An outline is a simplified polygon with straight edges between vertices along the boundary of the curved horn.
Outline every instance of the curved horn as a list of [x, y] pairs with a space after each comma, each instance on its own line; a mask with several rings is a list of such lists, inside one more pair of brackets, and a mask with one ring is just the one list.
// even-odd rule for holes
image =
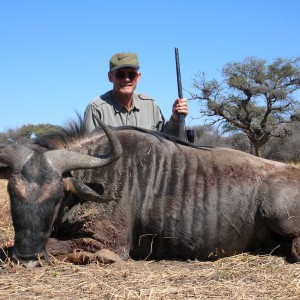
[[23, 166], [29, 158], [33, 155], [34, 151], [24, 146], [20, 145], [0, 145], [0, 162], [7, 165], [13, 169], [14, 170], [21, 170]]
[[111, 149], [111, 153], [109, 154], [102, 155], [98, 157], [83, 154], [76, 152], [64, 150], [54, 150], [46, 152], [44, 154], [46, 158], [53, 168], [57, 173], [61, 174], [68, 171], [82, 169], [95, 168], [104, 166], [115, 161], [121, 156], [122, 152], [122, 147], [119, 140], [110, 128], [106, 126], [102, 123], [101, 125], [106, 134], [110, 144]]

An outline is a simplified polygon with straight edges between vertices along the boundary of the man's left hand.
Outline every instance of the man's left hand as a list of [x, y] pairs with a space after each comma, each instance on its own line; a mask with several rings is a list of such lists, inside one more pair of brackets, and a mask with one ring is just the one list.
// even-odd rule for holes
[[188, 110], [187, 99], [185, 98], [179, 99], [181, 98], [177, 98], [174, 103], [172, 109], [172, 117], [173, 121], [178, 122], [178, 117], [180, 113], [184, 114], [186, 117], [188, 114]]

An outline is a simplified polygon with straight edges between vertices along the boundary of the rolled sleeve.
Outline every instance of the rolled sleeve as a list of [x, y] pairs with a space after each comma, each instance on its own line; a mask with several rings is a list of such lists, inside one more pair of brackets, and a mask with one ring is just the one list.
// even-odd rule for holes
[[100, 125], [97, 119], [98, 117], [101, 121], [101, 113], [91, 104], [89, 104], [86, 109], [84, 113], [84, 121], [87, 132], [91, 133], [94, 129], [100, 126]]
[[179, 128], [178, 123], [173, 120], [172, 117], [171, 117], [168, 122], [165, 123], [164, 129], [163, 131], [168, 134], [170, 135], [177, 136], [178, 136], [179, 132]]

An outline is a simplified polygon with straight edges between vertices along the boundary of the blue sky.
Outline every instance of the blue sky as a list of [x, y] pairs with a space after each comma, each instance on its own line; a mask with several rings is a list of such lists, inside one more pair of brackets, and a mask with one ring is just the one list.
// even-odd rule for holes
[[[271, 62], [276, 57], [288, 58], [299, 56], [300, 42], [300, 0], [279, 1], [275, 0], [212, 0], [208, 1], [196, 0], [138, 0], [134, 1], [74, 0], [0, 0], [0, 99], [1, 103], [0, 116], [0, 131], [28, 124], [48, 123], [62, 125], [75, 116], [75, 110], [82, 114], [87, 104], [95, 97], [111, 89], [111, 84], [107, 81], [108, 61], [113, 53], [132, 51], [138, 54], [141, 66], [142, 77], [137, 90], [152, 95], [159, 105], [166, 118], [170, 117], [172, 104], [177, 95], [177, 90], [174, 47], [179, 48], [183, 89], [192, 90], [193, 79], [198, 71], [205, 71], [209, 79], [219, 77], [222, 66], [228, 62], [240, 61], [249, 56], [256, 56]], [[197, 103], [190, 103], [190, 114], [186, 122], [196, 126], [204, 120], [190, 120], [199, 116]], [[184, 92], [184, 96], [188, 97], [188, 93]]]

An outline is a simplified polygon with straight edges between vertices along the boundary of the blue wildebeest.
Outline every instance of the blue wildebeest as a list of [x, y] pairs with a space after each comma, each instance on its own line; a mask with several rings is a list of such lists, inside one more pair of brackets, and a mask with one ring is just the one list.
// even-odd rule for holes
[[81, 126], [73, 126], [71, 130], [42, 139], [34, 146], [0, 146], [0, 161], [8, 166], [0, 172], [2, 178], [8, 179], [8, 191], [10, 196], [12, 217], [15, 233], [15, 244], [7, 253], [14, 259], [28, 266], [36, 265], [36, 260], [47, 256], [46, 252], [57, 255], [82, 252], [73, 261], [92, 259], [102, 249], [109, 249], [122, 258], [159, 258], [204, 259], [228, 256], [256, 249], [274, 233], [292, 240], [292, 254], [296, 261], [300, 261], [300, 169], [286, 164], [263, 159], [235, 150], [192, 146], [187, 143], [171, 140], [163, 135], [134, 128], [122, 128], [110, 129], [106, 127], [91, 135], [85, 135]]

